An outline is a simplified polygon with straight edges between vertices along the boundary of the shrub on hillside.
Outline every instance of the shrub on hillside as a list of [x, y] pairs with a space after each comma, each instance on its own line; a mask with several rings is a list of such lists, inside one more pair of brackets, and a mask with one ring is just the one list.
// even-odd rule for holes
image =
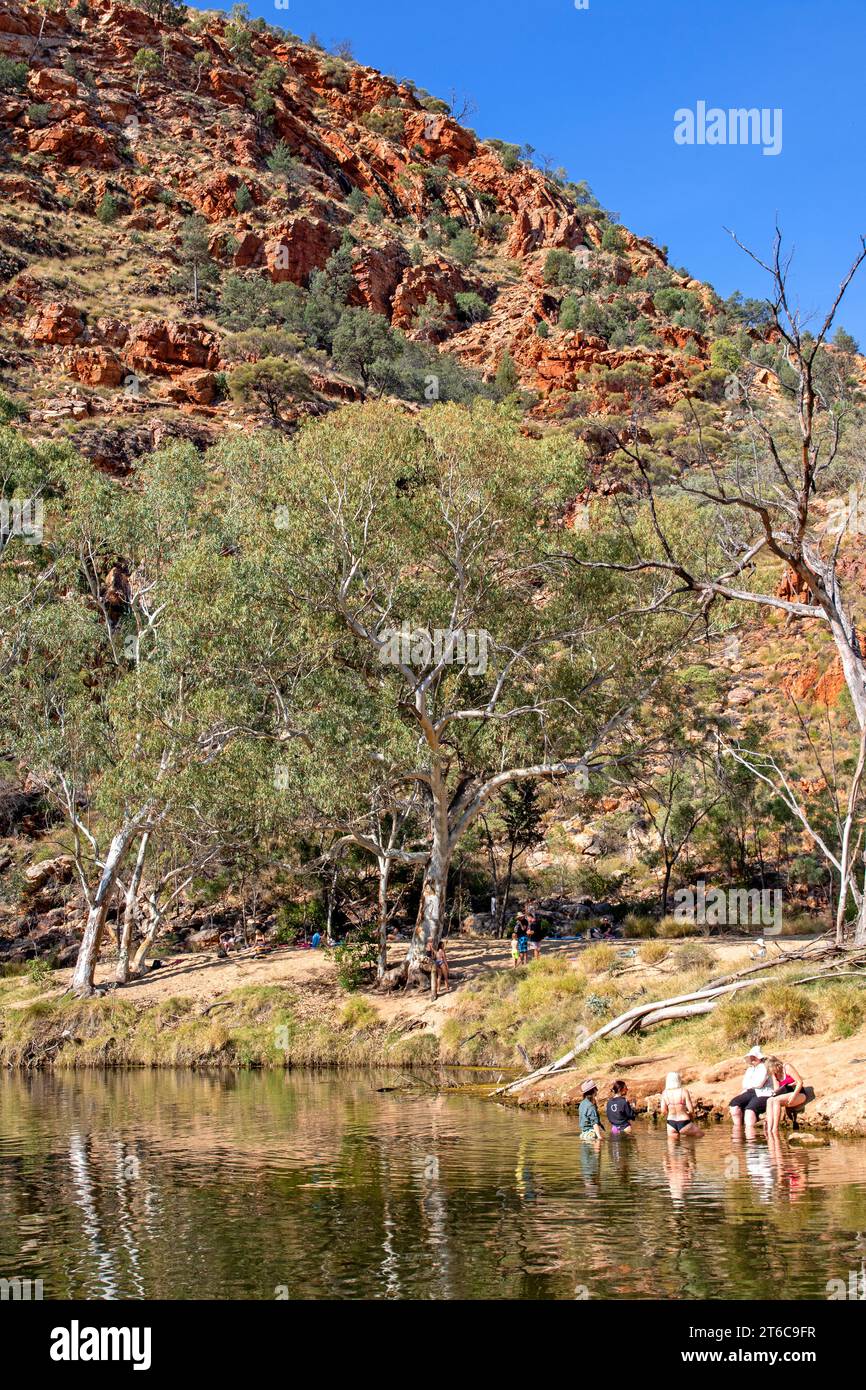
[[564, 286], [574, 284], [576, 275], [576, 265], [574, 257], [569, 251], [562, 249], [551, 249], [545, 259], [543, 270], [543, 277], [546, 284], [553, 286]]
[[568, 295], [562, 302], [558, 323], [559, 327], [564, 331], [574, 331], [580, 326], [580, 301], [573, 295]]
[[10, 91], [23, 89], [27, 82], [28, 68], [26, 63], [13, 61], [4, 56], [0, 55], [0, 91]]
[[490, 312], [489, 307], [481, 297], [476, 292], [462, 292], [455, 295], [455, 300], [460, 318], [465, 322], [472, 323], [483, 321], [489, 317]]

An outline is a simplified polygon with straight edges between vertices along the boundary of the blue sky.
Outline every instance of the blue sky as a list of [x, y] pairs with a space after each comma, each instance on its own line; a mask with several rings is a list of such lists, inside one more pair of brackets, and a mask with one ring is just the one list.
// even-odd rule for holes
[[[278, 8], [273, 0], [250, 0], [250, 12], [307, 38], [312, 30], [326, 46], [349, 38], [357, 59], [398, 77], [408, 77], [437, 96], [470, 95], [478, 108], [467, 121], [480, 135], [531, 144], [578, 180], [586, 178], [601, 201], [635, 231], [668, 246], [671, 262], [714, 284], [720, 293], [763, 294], [764, 278], [727, 237], [725, 226], [760, 253], [769, 250], [777, 214], [787, 240], [795, 244], [794, 283], [804, 312], [820, 310], [834, 291], [866, 230], [866, 189], [863, 176], [866, 121], [862, 96], [866, 41], [866, 0], [612, 0], [589, 0], [588, 10], [576, 10], [574, 0], [370, 0], [288, 0], [288, 8]], [[782, 153], [768, 157], [756, 146], [679, 146], [673, 141], [674, 111], [701, 102], [714, 107], [782, 108]], [[852, 290], [839, 320], [866, 345], [866, 271]]]

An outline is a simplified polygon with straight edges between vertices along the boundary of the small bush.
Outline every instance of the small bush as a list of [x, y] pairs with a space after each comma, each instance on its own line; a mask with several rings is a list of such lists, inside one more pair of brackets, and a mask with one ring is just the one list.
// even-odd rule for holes
[[543, 276], [545, 284], [553, 286], [561, 286], [573, 284], [575, 279], [576, 271], [576, 264], [573, 254], [563, 249], [552, 249], [548, 253], [544, 263]]
[[855, 986], [846, 986], [841, 989], [833, 991], [829, 1001], [829, 1011], [834, 1036], [841, 1038], [850, 1037], [862, 1027], [866, 1018], [866, 992]]
[[630, 939], [647, 939], [656, 936], [656, 921], [651, 917], [630, 912], [625, 918], [622, 925], [624, 937]]
[[104, 225], [109, 225], [115, 221], [119, 213], [119, 206], [117, 200], [107, 191], [96, 209], [96, 215], [99, 221]]
[[361, 997], [353, 997], [346, 1002], [342, 1010], [340, 1018], [341, 1026], [354, 1032], [358, 1032], [378, 1026], [381, 1020], [377, 1011], [369, 1001]]
[[375, 929], [364, 926], [350, 931], [345, 938], [333, 951], [338, 983], [345, 991], [353, 992], [362, 988], [368, 981], [378, 962], [378, 945]]
[[604, 973], [612, 969], [617, 959], [617, 953], [613, 947], [605, 943], [599, 943], [589, 947], [580, 954], [579, 965], [586, 974], [591, 975]]
[[658, 936], [667, 940], [698, 936], [702, 933], [699, 924], [685, 920], [681, 921], [669, 915], [663, 918], [658, 926]]
[[23, 62], [15, 62], [4, 56], [0, 56], [0, 91], [20, 90], [26, 85], [28, 70], [27, 64]]
[[455, 295], [455, 301], [461, 320], [470, 323], [474, 323], [486, 320], [490, 313], [489, 307], [481, 297], [476, 292], [460, 292]]
[[819, 1023], [818, 1010], [813, 1000], [802, 990], [786, 984], [777, 984], [769, 987], [760, 996], [766, 1037], [791, 1037], [810, 1034], [818, 1031]]
[[753, 1043], [763, 1034], [761, 1005], [756, 1002], [734, 997], [719, 1006], [714, 1015], [720, 1026], [724, 1042], [729, 1045], [747, 1041]]
[[450, 245], [450, 252], [462, 267], [467, 268], [473, 264], [478, 255], [478, 245], [475, 237], [469, 229], [462, 229], [455, 236]]
[[245, 183], [241, 183], [236, 191], [235, 198], [235, 202], [236, 210], [241, 214], [249, 210], [253, 203], [252, 195], [248, 187]]
[[47, 960], [43, 958], [37, 958], [29, 963], [27, 969], [27, 975], [30, 982], [37, 986], [41, 986], [47, 983], [51, 976], [52, 972], [51, 966]]
[[639, 949], [639, 957], [642, 963], [648, 965], [655, 965], [665, 959], [669, 952], [669, 948], [664, 942], [656, 940], [648, 940], [643, 942]]
[[682, 971], [701, 970], [711, 970], [716, 963], [717, 956], [708, 946], [696, 941], [691, 941], [682, 945], [676, 952], [675, 961], [677, 969]]

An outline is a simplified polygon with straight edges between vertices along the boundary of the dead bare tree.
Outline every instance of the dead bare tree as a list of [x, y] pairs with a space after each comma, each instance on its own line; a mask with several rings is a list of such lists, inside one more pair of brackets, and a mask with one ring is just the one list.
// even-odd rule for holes
[[[735, 242], [771, 278], [769, 342], [778, 346], [776, 361], [751, 361], [731, 380], [741, 450], [732, 463], [713, 457], [696, 413], [698, 461], [671, 456], [677, 490], [714, 508], [722, 560], [683, 554], [666, 525], [636, 422], [616, 444], [634, 464], [640, 479], [652, 543], [642, 547], [628, 525], [634, 558], [624, 561], [578, 559], [578, 563], [627, 573], [656, 572], [660, 581], [659, 604], [699, 612], [709, 628], [714, 604], [732, 602], [778, 611], [824, 627], [839, 659], [860, 732], [860, 749], [840, 827], [838, 850], [813, 827], [798, 791], [773, 760], [727, 745], [724, 749], [780, 795], [840, 880], [839, 934], [842, 938], [849, 891], [858, 912], [854, 945], [866, 945], [866, 892], [855, 876], [853, 859], [860, 842], [853, 834], [862, 794], [866, 729], [866, 665], [852, 605], [839, 573], [840, 546], [852, 517], [843, 516], [835, 534], [829, 534], [815, 499], [828, 498], [843, 431], [853, 412], [853, 401], [843, 374], [834, 374], [828, 338], [845, 294], [866, 257], [865, 238], [816, 333], [810, 333], [789, 289], [791, 254], [783, 255], [782, 233], [777, 226], [771, 260], [763, 261], [734, 237]], [[757, 393], [757, 368], [769, 373], [783, 401], [794, 407], [792, 438], [787, 433], [788, 421], [763, 409]], [[770, 591], [756, 564], [767, 557], [780, 561], [791, 580], [786, 592]]]

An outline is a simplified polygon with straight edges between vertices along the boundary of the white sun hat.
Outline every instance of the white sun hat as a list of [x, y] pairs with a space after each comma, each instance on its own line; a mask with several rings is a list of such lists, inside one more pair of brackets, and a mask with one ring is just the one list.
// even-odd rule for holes
[[765, 1054], [760, 1046], [758, 1045], [752, 1047], [746, 1055], [749, 1057], [754, 1057], [760, 1060], [765, 1059]]

